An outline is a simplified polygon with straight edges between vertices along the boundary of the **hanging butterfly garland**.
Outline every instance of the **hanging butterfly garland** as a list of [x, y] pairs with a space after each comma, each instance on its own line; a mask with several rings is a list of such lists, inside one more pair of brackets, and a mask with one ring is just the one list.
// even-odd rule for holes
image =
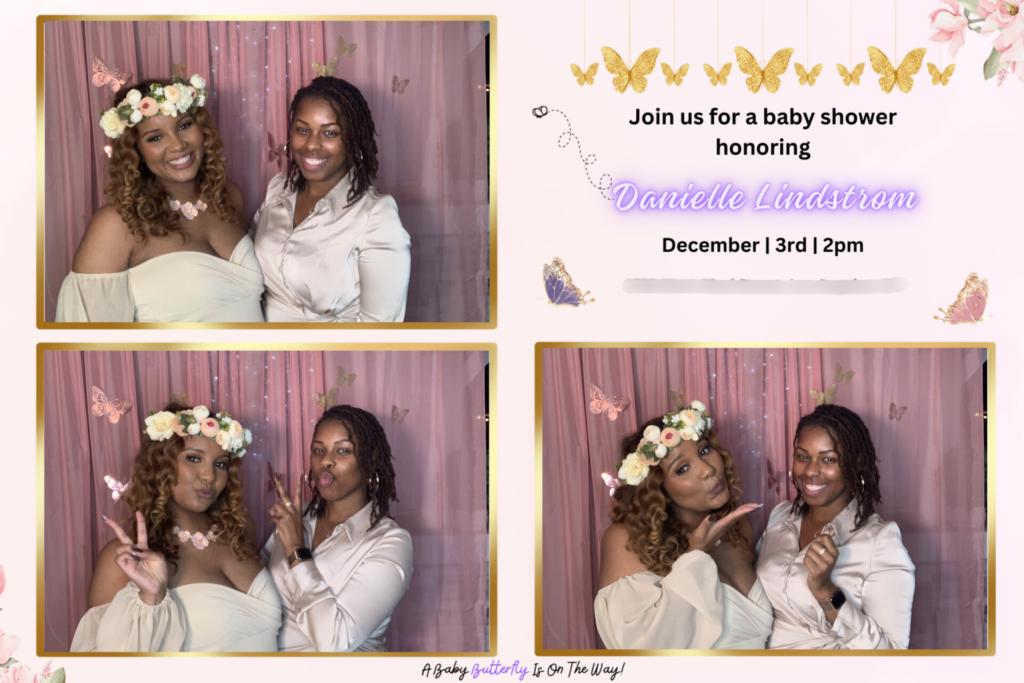
[[781, 85], [779, 77], [787, 71], [794, 48], [785, 48], [776, 52], [768, 61], [762, 70], [757, 61], [749, 51], [738, 45], [734, 49], [740, 71], [748, 75], [746, 82], [749, 91], [756, 94], [763, 85], [768, 92], [773, 93], [777, 92]]
[[[803, 85], [814, 86], [818, 77], [823, 69], [823, 64], [819, 63], [808, 70], [801, 63], [795, 62], [794, 67], [799, 78], [799, 85]], [[809, 63], [809, 0], [806, 1], [806, 13], [805, 26], [807, 38], [807, 42], [806, 49]]]

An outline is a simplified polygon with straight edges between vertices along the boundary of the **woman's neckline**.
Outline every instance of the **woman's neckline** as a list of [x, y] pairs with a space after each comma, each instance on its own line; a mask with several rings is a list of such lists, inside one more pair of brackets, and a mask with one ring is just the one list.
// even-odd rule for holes
[[194, 254], [211, 258], [231, 264], [236, 253], [248, 235], [246, 234], [241, 237], [234, 247], [229, 258], [225, 259], [215, 254], [194, 250], [178, 250], [157, 255], [128, 268], [123, 272], [129, 272], [135, 270], [161, 258], [184, 254]]

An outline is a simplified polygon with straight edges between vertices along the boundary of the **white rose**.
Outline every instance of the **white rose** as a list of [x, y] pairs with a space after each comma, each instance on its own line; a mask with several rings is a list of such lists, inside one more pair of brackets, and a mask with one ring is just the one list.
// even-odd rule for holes
[[183, 112], [187, 110], [191, 105], [193, 101], [193, 97], [191, 93], [188, 89], [182, 89], [181, 96], [177, 104], [178, 109]]
[[235, 458], [239, 458], [243, 457], [246, 453], [246, 450], [242, 449], [244, 450], [238, 451], [239, 452], [233, 454], [234, 459]]
[[227, 450], [232, 451], [236, 451], [240, 449], [245, 445], [241, 436], [230, 440], [230, 444]]
[[697, 400], [693, 400], [690, 407], [694, 410], [701, 412], [706, 412], [706, 406], [701, 402]]
[[631, 453], [623, 462], [618, 472], [618, 477], [624, 480], [630, 485], [636, 486], [640, 484], [647, 475], [649, 470], [649, 466], [640, 460], [639, 456], [635, 453]]
[[208, 408], [205, 406], [200, 405], [193, 408], [192, 413], [197, 421], [201, 421], [207, 418], [210, 414]]
[[169, 438], [174, 435], [173, 427], [175, 423], [175, 418], [174, 414], [166, 411], [162, 411], [149, 416], [145, 420], [147, 435], [154, 441], [160, 441]]
[[193, 435], [198, 435], [200, 431], [200, 424], [197, 422], [189, 425], [187, 429], [188, 434]]
[[236, 420], [232, 420], [229, 426], [227, 431], [229, 435], [232, 439], [240, 439], [243, 435], [243, 429], [240, 423]]
[[141, 94], [137, 89], [133, 89], [128, 92], [126, 97], [126, 101], [130, 106], [134, 107], [138, 105], [142, 98]]
[[643, 438], [649, 442], [655, 444], [660, 443], [661, 435], [661, 430], [657, 426], [651, 425], [646, 428], [643, 433]]
[[216, 443], [222, 448], [226, 451], [230, 450], [231, 443], [231, 439], [227, 432], [220, 430], [217, 434], [215, 438]]
[[699, 438], [697, 432], [691, 427], [687, 426], [680, 431], [680, 435], [683, 440], [697, 441]]
[[250, 430], [246, 429], [243, 432], [243, 437], [245, 441], [246, 444], [251, 444], [252, 442], [252, 435]]
[[176, 104], [165, 100], [164, 102], [159, 103], [159, 107], [163, 115], [167, 115], [169, 116], [176, 117], [177, 113]]
[[194, 73], [188, 82], [198, 90], [201, 90], [205, 88], [206, 83], [205, 79], [198, 75]]
[[126, 127], [125, 122], [120, 117], [116, 109], [112, 108], [104, 113], [100, 122], [100, 126], [108, 137], [113, 138], [119, 137]]
[[700, 418], [699, 414], [692, 410], [682, 410], [679, 414], [682, 424], [687, 427], [692, 427], [697, 424], [697, 423]]
[[206, 97], [206, 95], [205, 91], [204, 91], [199, 94], [198, 100], [197, 98], [197, 106], [202, 107], [205, 105]]
[[655, 450], [656, 453], [659, 458], [663, 458], [668, 454], [668, 449], [664, 444], [659, 444]]
[[141, 111], [135, 108], [130, 116], [131, 123], [135, 124], [139, 123], [142, 119], [143, 115]]

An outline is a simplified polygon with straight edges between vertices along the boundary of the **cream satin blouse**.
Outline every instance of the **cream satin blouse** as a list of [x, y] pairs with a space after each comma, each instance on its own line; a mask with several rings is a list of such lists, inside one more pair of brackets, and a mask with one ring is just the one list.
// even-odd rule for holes
[[[372, 504], [367, 505], [339, 526], [313, 552], [313, 561], [303, 561], [291, 569], [275, 530], [262, 552], [262, 559], [273, 576], [284, 605], [285, 618], [279, 641], [279, 651], [339, 652], [387, 650], [385, 636], [393, 611], [409, 587], [412, 573], [412, 544], [410, 534], [389, 518], [383, 517], [371, 529], [370, 524]], [[306, 543], [310, 547], [317, 519], [310, 514], [303, 519]]]
[[709, 555], [698, 550], [680, 555], [665, 578], [651, 572], [642, 572], [621, 578], [599, 591], [595, 601], [595, 615], [597, 628], [603, 642], [609, 649], [764, 649], [766, 640], [772, 632], [772, 610], [760, 582], [756, 581], [748, 597], [719, 580], [717, 566]]
[[315, 206], [312, 213], [293, 228], [296, 193], [286, 189], [286, 174], [280, 173], [271, 180], [264, 203], [252, 221], [256, 253], [263, 271], [266, 287], [264, 306], [267, 322], [400, 322], [404, 320], [411, 262], [409, 236], [402, 226], [394, 200], [388, 195], [381, 195], [372, 186], [351, 206], [346, 207], [351, 175], [344, 178]]
[[840, 555], [831, 575], [831, 581], [845, 593], [846, 601], [831, 626], [807, 585], [808, 570], [802, 561], [806, 550], [800, 550], [799, 540], [802, 518], [798, 513], [791, 513], [791, 502], [782, 502], [774, 509], [758, 546], [757, 572], [774, 610], [774, 626], [769, 643], [769, 648], [808, 649], [906, 649], [909, 644], [912, 605], [915, 586], [915, 567], [901, 539], [899, 528], [895, 522], [885, 522], [874, 513], [859, 530], [854, 530], [857, 502], [855, 498], [826, 528], [831, 528]]

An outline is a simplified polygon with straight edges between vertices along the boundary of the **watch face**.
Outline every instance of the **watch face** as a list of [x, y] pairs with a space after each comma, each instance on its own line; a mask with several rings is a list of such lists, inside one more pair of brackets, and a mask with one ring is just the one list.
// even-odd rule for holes
[[837, 610], [841, 608], [845, 604], [846, 600], [845, 595], [841, 589], [837, 589], [837, 590], [830, 598], [830, 602], [833, 608]]

